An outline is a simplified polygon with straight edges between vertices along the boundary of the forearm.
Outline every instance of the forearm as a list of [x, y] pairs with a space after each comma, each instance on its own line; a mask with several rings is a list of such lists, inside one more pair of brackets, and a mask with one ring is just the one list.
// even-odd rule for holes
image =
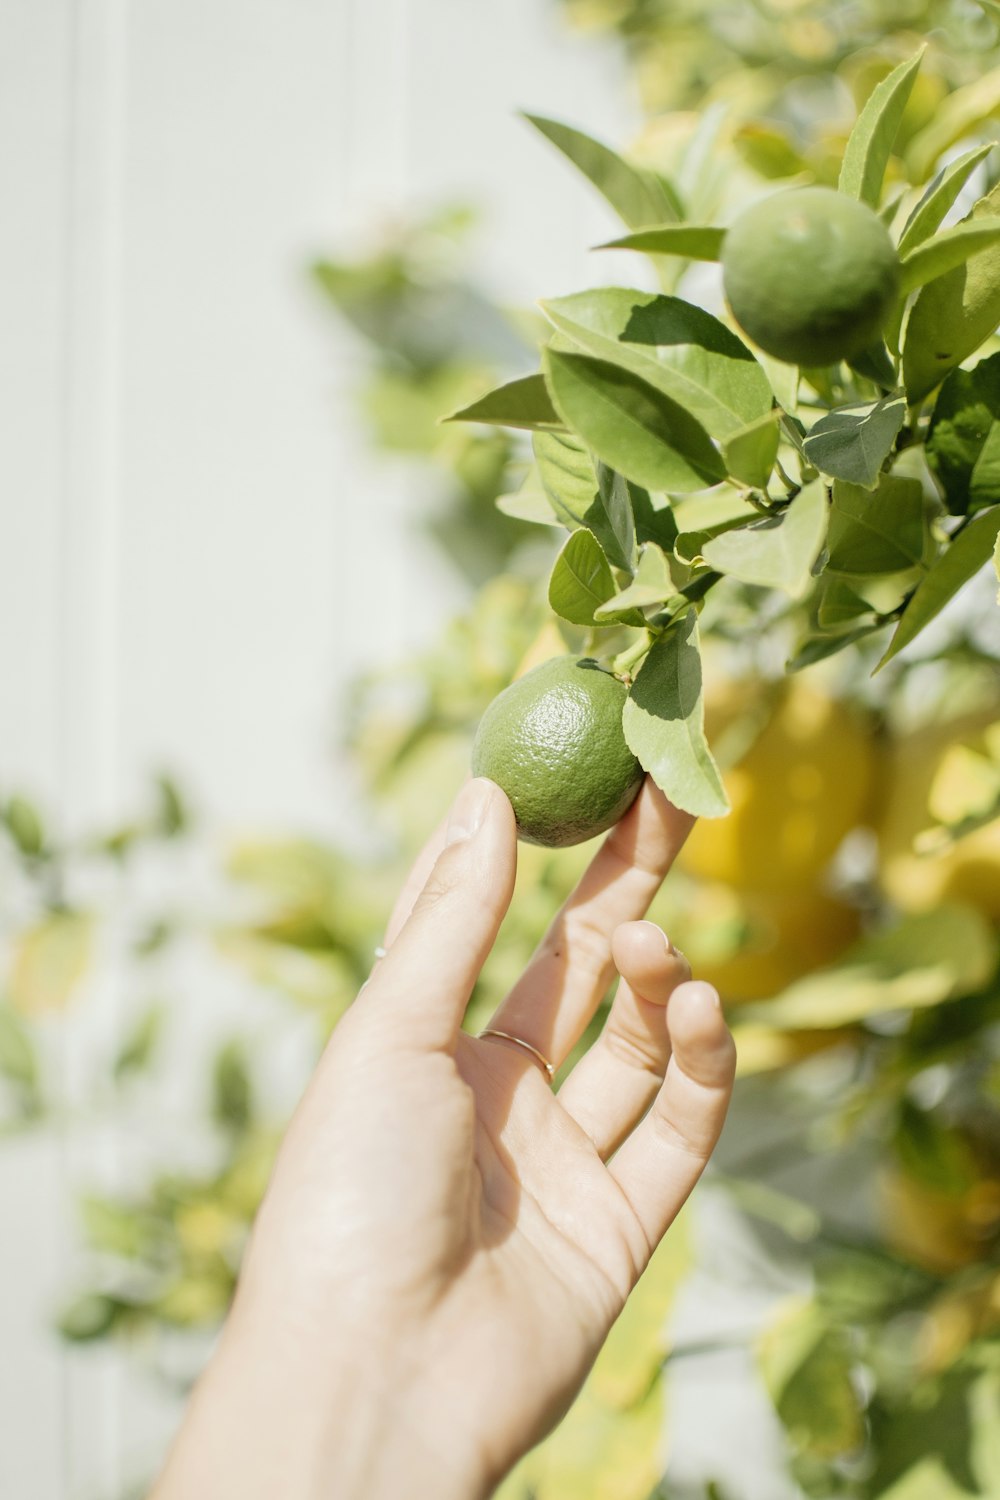
[[404, 1494], [434, 1495], [435, 1500], [483, 1500], [490, 1491], [478, 1463], [461, 1455], [444, 1437], [431, 1435], [418, 1416], [422, 1403], [392, 1351], [356, 1347], [310, 1351], [307, 1340], [277, 1338], [242, 1317], [232, 1320], [192, 1399], [183, 1425], [151, 1500], [273, 1500], [397, 1500]]

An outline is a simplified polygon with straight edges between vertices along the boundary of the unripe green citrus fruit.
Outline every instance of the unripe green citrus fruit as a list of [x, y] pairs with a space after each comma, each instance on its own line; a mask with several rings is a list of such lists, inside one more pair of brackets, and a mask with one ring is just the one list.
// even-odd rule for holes
[[472, 772], [497, 782], [511, 800], [521, 840], [550, 847], [565, 847], [588, 839], [616, 823], [635, 799], [643, 779], [643, 770], [625, 742], [621, 716], [627, 693], [622, 683], [592, 659], [565, 656], [546, 661], [504, 690], [485, 711], [472, 746]]
[[790, 363], [815, 367], [852, 357], [876, 341], [898, 295], [901, 278], [898, 253], [883, 223], [868, 206], [834, 189], [815, 187], [778, 192], [744, 211], [725, 235], [722, 260], [724, 290], [736, 322], [763, 351]]

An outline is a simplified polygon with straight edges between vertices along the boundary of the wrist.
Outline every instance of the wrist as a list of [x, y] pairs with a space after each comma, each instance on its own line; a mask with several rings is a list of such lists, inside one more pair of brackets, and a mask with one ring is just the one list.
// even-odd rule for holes
[[397, 1500], [401, 1494], [429, 1494], [437, 1500], [485, 1500], [491, 1489], [483, 1461], [435, 1424], [432, 1428], [423, 1420], [420, 1365], [389, 1339], [359, 1339], [355, 1332], [339, 1344], [282, 1318], [280, 1327], [264, 1327], [255, 1316], [234, 1311], [212, 1360], [199, 1384], [153, 1500], [185, 1500], [193, 1493], [219, 1500], [272, 1500], [275, 1494], [291, 1500]]

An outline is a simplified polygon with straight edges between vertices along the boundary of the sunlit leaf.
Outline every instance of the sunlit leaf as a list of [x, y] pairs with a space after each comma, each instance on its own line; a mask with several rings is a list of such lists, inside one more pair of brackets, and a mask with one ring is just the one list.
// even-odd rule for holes
[[648, 773], [677, 807], [699, 816], [716, 817], [728, 812], [729, 805], [722, 779], [705, 739], [701, 667], [696, 616], [690, 612], [654, 645], [635, 678], [622, 716], [626, 742]]
[[721, 256], [726, 230], [715, 226], [670, 223], [653, 228], [644, 229], [598, 246], [599, 249], [626, 249], [653, 255], [669, 255], [705, 261], [718, 261]]
[[[909, 399], [916, 402], [930, 393], [951, 369], [972, 354], [1000, 323], [1000, 247], [995, 246], [972, 255], [968, 261], [925, 285], [918, 294], [908, 318], [903, 351], [903, 377]], [[1000, 185], [978, 202], [964, 224], [995, 215], [1000, 208]]]
[[901, 293], [905, 295], [962, 265], [972, 256], [988, 249], [1000, 242], [1000, 217], [986, 216], [980, 219], [961, 223], [939, 233], [904, 256], [902, 262]]
[[970, 370], [960, 368], [952, 371], [945, 380], [937, 397], [925, 446], [927, 463], [941, 485], [948, 508], [954, 514], [963, 515], [972, 507], [995, 502], [1000, 496], [1000, 354], [982, 360]]
[[856, 121], [845, 148], [838, 185], [840, 190], [874, 208], [878, 206], [885, 172], [905, 109], [923, 56], [923, 49], [913, 57], [898, 66], [874, 88]]
[[879, 663], [880, 667], [911, 642], [993, 555], [1000, 532], [1000, 504], [976, 515], [946, 548], [921, 580], [900, 619], [888, 648]]
[[1000, 110], [1000, 69], [992, 69], [970, 83], [954, 90], [938, 105], [933, 119], [908, 145], [906, 155], [915, 181], [923, 181], [946, 151], [971, 133], [978, 132], [987, 121]]
[[556, 327], [582, 349], [598, 358], [619, 364], [687, 408], [714, 438], [723, 440], [769, 413], [774, 401], [767, 376], [744, 343], [708, 312], [679, 298], [624, 288], [602, 288], [542, 303], [543, 309]]
[[609, 563], [600, 545], [590, 531], [582, 528], [571, 534], [555, 563], [549, 583], [548, 598], [553, 611], [562, 618], [579, 625], [592, 625], [596, 623], [595, 610], [615, 595], [616, 587]]
[[558, 353], [550, 349], [544, 353], [545, 372], [556, 404], [566, 421], [605, 463], [647, 489], [687, 491], [703, 488], [725, 478], [725, 469], [703, 426], [678, 403], [619, 366], [587, 357]]
[[800, 492], [780, 517], [756, 520], [746, 527], [727, 530], [702, 544], [701, 553], [709, 567], [758, 586], [778, 589], [800, 598], [810, 584], [812, 570], [826, 536], [828, 509], [823, 485], [816, 480]]
[[627, 225], [632, 227], [678, 220], [682, 217], [681, 206], [673, 189], [667, 180], [655, 173], [627, 162], [610, 148], [581, 131], [560, 122], [534, 114], [525, 114], [525, 118], [569, 159], [597, 189]]
[[828, 1459], [857, 1450], [866, 1434], [859, 1394], [853, 1377], [854, 1363], [849, 1330], [831, 1323], [814, 1301], [796, 1297], [785, 1304], [776, 1320], [766, 1329], [759, 1342], [758, 1353], [763, 1378], [790, 1440], [796, 1448]]
[[473, 422], [529, 429], [560, 428], [563, 424], [551, 401], [543, 376], [535, 374], [509, 382], [493, 390], [476, 401], [442, 419], [448, 422]]
[[773, 408], [764, 415], [726, 437], [722, 444], [722, 452], [727, 471], [731, 478], [756, 489], [763, 489], [771, 477], [780, 444], [779, 420], [781, 414], [777, 408]]
[[633, 583], [596, 608], [595, 617], [598, 622], [621, 618], [626, 612], [631, 622], [635, 611], [661, 604], [678, 593], [678, 587], [671, 575], [668, 558], [660, 547], [653, 543], [644, 545]]
[[935, 233], [958, 198], [963, 188], [976, 169], [995, 148], [991, 143], [966, 152], [943, 167], [928, 187], [906, 222], [898, 247], [901, 256], [905, 256]]

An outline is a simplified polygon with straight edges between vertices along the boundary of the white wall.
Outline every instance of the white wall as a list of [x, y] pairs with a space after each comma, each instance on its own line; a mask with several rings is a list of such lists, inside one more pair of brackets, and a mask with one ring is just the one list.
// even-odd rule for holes
[[[597, 279], [585, 251], [610, 225], [588, 191], [513, 114], [518, 106], [542, 108], [621, 139], [632, 122], [610, 52], [562, 31], [550, 0], [23, 0], [0, 0], [0, 791], [35, 794], [73, 828], [126, 812], [156, 766], [175, 768], [214, 823], [335, 828], [345, 812], [331, 756], [338, 686], [365, 659], [396, 657], [459, 603], [458, 588], [405, 528], [417, 494], [405, 472], [366, 453], [351, 407], [358, 346], [337, 335], [304, 276], [309, 257], [331, 247], [349, 251], [372, 222], [445, 197], [473, 198], [489, 209], [483, 268], [501, 293], [526, 302]], [[0, 1496], [8, 1500], [114, 1500], [166, 1420], [109, 1355], [71, 1357], [46, 1330], [68, 1267], [69, 1204], [88, 1167], [69, 1141], [0, 1144]], [[377, 538], [382, 549], [375, 587], [357, 563]], [[433, 590], [414, 586], [422, 566], [437, 568]]]

